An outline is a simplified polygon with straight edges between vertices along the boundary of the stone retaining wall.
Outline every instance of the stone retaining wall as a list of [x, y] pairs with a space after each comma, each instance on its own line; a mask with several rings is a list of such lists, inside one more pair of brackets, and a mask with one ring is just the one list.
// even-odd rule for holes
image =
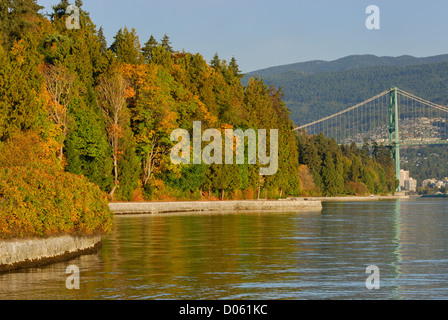
[[195, 201], [173, 202], [142, 202], [110, 203], [109, 207], [114, 214], [135, 214], [139, 213], [154, 214], [168, 213], [185, 212], [201, 212], [224, 211], [261, 211], [259, 210], [280, 211], [311, 210], [322, 210], [322, 205], [320, 201], [308, 200], [238, 200], [234, 201]]
[[84, 254], [96, 252], [101, 247], [101, 236], [73, 236], [66, 235], [62, 236], [43, 239], [24, 239], [0, 240], [0, 272], [8, 271], [24, 267], [34, 267], [49, 263], [66, 260]]

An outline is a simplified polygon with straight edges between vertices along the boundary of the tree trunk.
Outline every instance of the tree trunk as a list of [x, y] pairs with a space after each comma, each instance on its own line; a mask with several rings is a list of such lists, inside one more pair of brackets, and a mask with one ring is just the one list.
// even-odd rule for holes
[[59, 158], [62, 162], [63, 158], [63, 153], [64, 143], [66, 139], [67, 135], [67, 126], [65, 125], [66, 119], [66, 117], [64, 117], [64, 122], [60, 124], [62, 128], [63, 136], [63, 141], [60, 148], [59, 153]]
[[144, 185], [146, 185], [151, 176], [153, 170], [155, 158], [158, 152], [158, 148], [157, 146], [157, 151], [154, 151], [156, 147], [156, 140], [154, 136], [152, 142], [152, 147], [151, 151], [147, 156], [144, 167]]
[[109, 195], [110, 195], [112, 202], [114, 199], [114, 193], [117, 187], [117, 185], [115, 184], [112, 190]]
[[222, 189], [222, 193], [221, 200], [224, 200], [224, 189]]
[[151, 176], [152, 170], [151, 159], [149, 156], [148, 159], [147, 158], [144, 172], [144, 183], [142, 184], [146, 185], [147, 184], [149, 179]]
[[114, 194], [118, 185], [118, 163], [117, 154], [118, 153], [114, 152], [113, 160], [114, 168], [114, 186], [111, 192], [110, 191], [110, 195], [112, 202], [114, 199]]

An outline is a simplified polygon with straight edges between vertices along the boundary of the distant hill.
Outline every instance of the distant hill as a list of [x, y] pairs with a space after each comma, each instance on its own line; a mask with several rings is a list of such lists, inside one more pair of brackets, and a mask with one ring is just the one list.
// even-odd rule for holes
[[251, 76], [263, 78], [266, 84], [282, 87], [285, 94], [284, 100], [291, 111], [291, 119], [298, 125], [308, 123], [326, 115], [330, 115], [367, 99], [394, 86], [440, 104], [448, 105], [448, 55], [444, 55], [422, 58], [417, 58], [409, 56], [393, 57], [378, 57], [371, 55], [351, 56], [330, 62], [320, 61], [313, 61], [270, 68], [249, 73], [242, 79], [243, 83], [247, 83]]
[[302, 62], [272, 67], [247, 73], [245, 79], [247, 81], [253, 76], [263, 77], [292, 71], [297, 72], [309, 73], [315, 73], [341, 71], [367, 67], [384, 66], [407, 66], [441, 62], [448, 61], [448, 54], [419, 58], [408, 55], [393, 57], [385, 56], [381, 57], [365, 54], [367, 55], [352, 55], [332, 61], [315, 60], [306, 62]]

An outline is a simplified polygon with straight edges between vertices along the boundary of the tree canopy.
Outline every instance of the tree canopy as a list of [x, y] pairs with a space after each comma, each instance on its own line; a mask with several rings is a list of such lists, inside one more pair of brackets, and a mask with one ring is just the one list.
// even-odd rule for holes
[[[31, 130], [54, 148], [55, 158], [67, 172], [83, 176], [115, 200], [228, 198], [251, 199], [262, 197], [276, 198], [306, 194], [326, 194], [331, 195], [370, 192], [391, 192], [395, 182], [391, 176], [391, 163], [382, 163], [377, 156], [363, 156], [362, 151], [337, 146], [334, 142], [321, 135], [315, 137], [295, 136], [289, 110], [283, 99], [283, 90], [266, 84], [262, 79], [251, 78], [245, 86], [241, 82], [243, 75], [234, 56], [228, 62], [216, 55], [208, 62], [201, 54], [177, 50], [167, 34], [158, 42], [152, 34], [142, 46], [135, 29], [124, 27], [118, 30], [111, 45], [107, 47], [103, 29], [96, 26], [84, 10], [80, 10], [81, 28], [70, 30], [66, 28], [65, 0], [56, 5], [48, 18], [39, 13], [40, 8], [35, 0], [0, 0], [0, 145]], [[170, 139], [170, 133], [178, 127], [192, 132], [193, 121], [201, 121], [203, 131], [214, 127], [223, 133], [227, 129], [277, 129], [279, 146], [277, 174], [270, 176], [260, 176], [259, 169], [263, 164], [217, 164], [175, 165], [170, 161], [170, 151], [174, 144]]]

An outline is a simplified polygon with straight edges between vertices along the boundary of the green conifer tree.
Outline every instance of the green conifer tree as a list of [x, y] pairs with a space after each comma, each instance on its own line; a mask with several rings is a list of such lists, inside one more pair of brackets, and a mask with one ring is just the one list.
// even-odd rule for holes
[[240, 70], [236, 60], [235, 57], [232, 57], [229, 63], [229, 69], [231, 73], [234, 77], [236, 77], [240, 79], [245, 75], [243, 74], [242, 74]]
[[103, 27], [101, 26], [98, 31], [98, 39], [100, 43], [100, 49], [103, 54], [107, 51], [107, 42], [104, 33]]
[[165, 33], [161, 41], [161, 43], [162, 47], [168, 52], [172, 53], [173, 52], [173, 48], [172, 48], [170, 39], [168, 35], [166, 34]]
[[130, 32], [125, 26], [124, 28], [119, 30], [114, 38], [115, 40], [110, 48], [116, 55], [119, 61], [132, 64], [138, 64], [140, 60], [141, 54], [141, 48], [140, 44], [139, 39], [134, 28], [132, 28]]
[[149, 61], [152, 59], [153, 55], [153, 49], [157, 47], [158, 43], [152, 34], [149, 39], [144, 45], [142, 49], [142, 51], [143, 57]]

